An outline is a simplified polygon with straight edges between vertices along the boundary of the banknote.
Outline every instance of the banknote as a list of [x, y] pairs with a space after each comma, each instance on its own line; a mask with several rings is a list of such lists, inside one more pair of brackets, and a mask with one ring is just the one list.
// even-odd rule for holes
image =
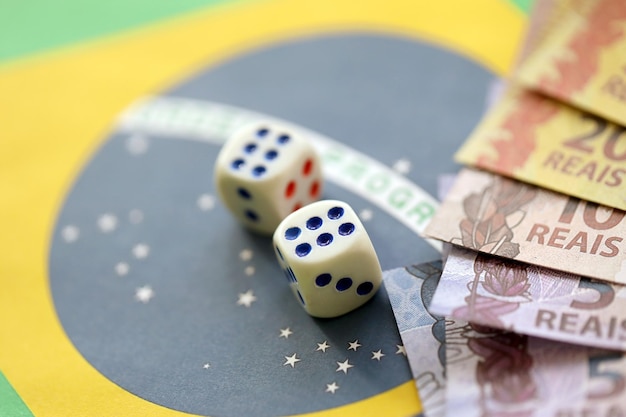
[[482, 121], [455, 155], [456, 161], [508, 176], [543, 187], [608, 206], [626, 210], [626, 128], [606, 121], [530, 91], [512, 87], [492, 111]]
[[416, 383], [423, 408], [425, 417], [443, 417], [445, 398], [445, 324], [443, 318], [429, 313], [426, 306], [431, 300], [442, 271], [441, 261], [435, 261], [414, 266], [386, 271], [383, 276], [385, 288], [388, 294], [406, 354]]
[[623, 353], [557, 342], [510, 332], [493, 330], [462, 322], [448, 321], [446, 327], [446, 417], [621, 417], [626, 415], [626, 358]]
[[515, 66], [517, 68], [526, 60], [531, 53], [539, 48], [551, 36], [549, 36], [560, 23], [567, 13], [573, 9], [577, 9], [584, 0], [535, 0], [533, 3], [531, 13], [527, 22], [527, 26], [524, 39], [519, 50]]
[[626, 212], [567, 196], [483, 171], [466, 168], [460, 172], [454, 185], [424, 232], [426, 236], [468, 248], [549, 268], [622, 284], [626, 283]]
[[571, 274], [505, 259], [454, 246], [448, 255], [444, 270], [429, 309], [431, 313], [463, 320], [486, 326], [563, 342], [626, 351], [626, 286], [599, 281]]
[[552, 26], [548, 38], [533, 50], [519, 70], [516, 78], [526, 85], [619, 124], [626, 125], [626, 0], [577, 0], [577, 7], [570, 9], [556, 25]]

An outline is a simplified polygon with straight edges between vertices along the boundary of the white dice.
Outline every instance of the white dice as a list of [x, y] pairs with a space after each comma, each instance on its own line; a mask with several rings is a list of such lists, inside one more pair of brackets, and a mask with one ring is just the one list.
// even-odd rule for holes
[[231, 213], [245, 226], [254, 231], [264, 234], [271, 234], [286, 216], [301, 207], [318, 200], [322, 192], [323, 183], [320, 159], [308, 139], [297, 134], [290, 129], [275, 123], [262, 122], [247, 126], [235, 133], [224, 145], [217, 159], [214, 175], [219, 196]]
[[311, 316], [324, 318], [340, 316], [359, 307], [371, 298], [377, 291], [382, 281], [382, 272], [375, 250], [365, 229], [352, 208], [345, 202], [334, 200], [323, 200], [304, 207], [288, 216], [280, 223], [273, 236], [274, 249], [278, 260], [297, 299]]

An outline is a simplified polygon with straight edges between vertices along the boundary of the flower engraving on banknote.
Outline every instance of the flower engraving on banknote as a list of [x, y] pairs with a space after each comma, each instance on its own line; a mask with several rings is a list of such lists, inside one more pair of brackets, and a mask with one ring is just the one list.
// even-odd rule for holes
[[[532, 300], [529, 291], [530, 285], [527, 267], [513, 261], [503, 262], [477, 254], [474, 264], [474, 279], [467, 285], [470, 293], [465, 299], [466, 305], [457, 308], [452, 312], [452, 317], [466, 317], [479, 323], [489, 323], [496, 328], [505, 328], [505, 324], [498, 317], [510, 313], [518, 309], [521, 302], [526, 302]], [[481, 282], [481, 276], [484, 277]]]
[[472, 373], [472, 378], [478, 389], [476, 405], [480, 410], [479, 415], [486, 417], [508, 415], [519, 417], [531, 417], [534, 412], [533, 400], [537, 397], [538, 389], [532, 374], [534, 363], [533, 358], [528, 350], [528, 336], [492, 329], [488, 327], [465, 322], [450, 322], [446, 330], [446, 335], [450, 348], [448, 352], [448, 362], [453, 366], [458, 362], [465, 362], [465, 366], [474, 363], [470, 368], [464, 368]]
[[[462, 246], [488, 253], [510, 258], [515, 258], [519, 253], [519, 244], [512, 242], [514, 234], [512, 229], [522, 221], [526, 213], [522, 208], [537, 196], [537, 190], [525, 184], [506, 180], [495, 175], [492, 182], [479, 193], [470, 194], [463, 200], [463, 209], [466, 217], [460, 222], [460, 226]], [[457, 243], [453, 239], [452, 243]]]
[[606, 350], [556, 342], [494, 329], [465, 322], [448, 320], [446, 324], [447, 362], [447, 397], [446, 417], [455, 417], [459, 415], [475, 417], [619, 417], [624, 416], [626, 400], [626, 360], [622, 352]]
[[468, 346], [480, 358], [476, 366], [476, 379], [481, 389], [481, 399], [484, 415], [490, 415], [494, 410], [488, 410], [492, 407], [497, 409], [498, 403], [505, 404], [526, 403], [536, 395], [536, 386], [530, 374], [533, 366], [533, 360], [527, 351], [528, 343], [527, 336], [514, 333], [501, 333], [488, 338], [482, 337], [468, 339]]

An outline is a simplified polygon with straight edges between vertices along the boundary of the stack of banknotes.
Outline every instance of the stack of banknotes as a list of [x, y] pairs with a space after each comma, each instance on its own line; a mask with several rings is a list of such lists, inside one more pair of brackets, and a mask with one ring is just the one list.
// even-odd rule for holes
[[487, 416], [626, 417], [626, 163], [626, 0], [539, 0], [530, 23], [528, 37], [516, 67], [500, 100], [494, 105], [454, 157], [466, 166], [460, 171], [424, 235], [448, 243], [444, 260], [388, 272], [384, 278], [427, 417]]

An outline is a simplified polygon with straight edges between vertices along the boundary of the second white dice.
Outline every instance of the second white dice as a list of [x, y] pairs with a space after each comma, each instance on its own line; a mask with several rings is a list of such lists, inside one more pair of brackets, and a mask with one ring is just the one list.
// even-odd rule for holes
[[275, 123], [262, 122], [249, 125], [238, 131], [225, 143], [217, 159], [214, 176], [220, 198], [236, 219], [251, 230], [264, 234], [272, 234], [277, 226], [287, 215], [305, 205], [318, 200], [322, 192], [323, 184], [320, 159], [309, 140], [286, 127]]
[[376, 293], [382, 281], [382, 272], [375, 250], [365, 229], [352, 208], [345, 202], [334, 200], [324, 200], [309, 205], [291, 214], [280, 223], [273, 236], [274, 249], [279, 262], [297, 299], [309, 314], [316, 317], [336, 317], [355, 309], [365, 303]]

